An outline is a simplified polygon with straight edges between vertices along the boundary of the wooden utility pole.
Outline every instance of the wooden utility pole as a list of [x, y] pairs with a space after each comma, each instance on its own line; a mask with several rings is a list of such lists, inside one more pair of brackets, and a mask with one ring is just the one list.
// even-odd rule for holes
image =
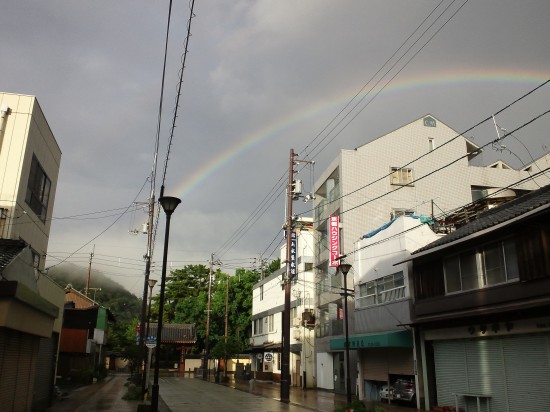
[[[139, 341], [140, 355], [140, 365], [148, 360], [145, 343], [145, 339], [147, 339], [146, 332], [147, 296], [148, 298], [149, 280], [151, 267], [153, 235], [153, 231], [155, 204], [155, 194], [152, 192], [149, 200], [147, 240], [147, 251], [144, 257], [146, 262], [145, 267], [145, 271], [143, 295], [142, 301], [140, 327]], [[140, 399], [143, 401], [146, 387], [148, 383], [146, 381], [146, 369], [144, 366], [141, 382], [141, 395]]]
[[211, 286], [213, 273], [214, 255], [212, 252], [210, 262], [210, 267], [208, 285], [208, 293], [207, 314], [207, 318], [205, 336], [205, 344], [203, 364], [203, 380], [207, 380], [208, 376], [208, 369], [209, 347], [209, 336], [210, 322], [211, 300]]
[[91, 271], [92, 263], [93, 258], [95, 250], [95, 243], [93, 249], [94, 250], [90, 253], [89, 266], [88, 271], [86, 284], [85, 291], [85, 295], [88, 296], [88, 292], [90, 288]]
[[286, 274], [283, 282], [284, 286], [284, 309], [282, 315], [282, 340], [281, 377], [280, 394], [281, 402], [289, 403], [290, 383], [290, 318], [291, 284], [291, 240], [293, 230], [292, 211], [294, 171], [294, 163], [295, 154], [293, 149], [290, 150], [289, 175], [287, 194], [287, 204], [285, 229], [286, 241]]

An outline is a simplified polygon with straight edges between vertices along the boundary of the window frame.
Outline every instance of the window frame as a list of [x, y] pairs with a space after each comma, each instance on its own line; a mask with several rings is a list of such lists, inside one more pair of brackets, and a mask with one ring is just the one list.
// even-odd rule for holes
[[25, 197], [25, 202], [41, 221], [44, 223], [46, 219], [51, 191], [51, 187], [52, 185], [51, 180], [46, 173], [35, 155], [33, 154], [27, 185]]
[[[509, 238], [484, 244], [477, 248], [464, 251], [451, 255], [442, 260], [445, 290], [445, 294], [448, 295], [482, 289], [504, 284], [519, 281], [519, 274], [518, 257], [514, 239]], [[504, 280], [494, 282], [495, 276], [489, 277], [487, 271], [497, 267], [493, 264], [488, 265], [487, 262], [488, 251], [495, 249], [499, 250], [501, 261], [498, 268], [504, 271]], [[471, 287], [465, 286], [465, 278], [463, 268], [466, 262], [466, 258], [472, 259], [475, 263], [477, 286]], [[453, 284], [460, 285], [459, 289], [448, 290], [451, 279]]]
[[[401, 288], [405, 288], [405, 278], [404, 271], [399, 271], [391, 274], [387, 275], [359, 284], [359, 295], [358, 299], [359, 307], [368, 307], [375, 306], [397, 301], [405, 297], [396, 295], [392, 300], [385, 297], [384, 293]], [[385, 285], [389, 284], [391, 281], [392, 287], [386, 288]], [[399, 283], [397, 287], [395, 283]]]

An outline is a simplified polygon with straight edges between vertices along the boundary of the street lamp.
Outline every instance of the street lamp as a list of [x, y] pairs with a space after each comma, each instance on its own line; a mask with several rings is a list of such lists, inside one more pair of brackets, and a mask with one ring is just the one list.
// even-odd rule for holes
[[350, 404], [351, 402], [351, 388], [350, 367], [349, 344], [348, 314], [348, 298], [347, 279], [347, 275], [352, 266], [351, 264], [344, 263], [340, 263], [338, 269], [343, 275], [344, 282], [343, 286], [344, 292], [344, 307], [345, 312], [344, 316], [345, 332], [345, 345], [344, 343], [345, 350], [346, 372], [346, 393], [347, 403]]
[[166, 224], [164, 244], [164, 248], [162, 269], [161, 284], [159, 300], [159, 310], [157, 326], [157, 333], [155, 353], [155, 362], [154, 381], [152, 387], [151, 410], [154, 412], [158, 412], [159, 391], [159, 387], [158, 383], [159, 379], [159, 370], [160, 348], [162, 328], [164, 299], [166, 273], [167, 259], [169, 239], [170, 221], [172, 214], [181, 201], [179, 198], [166, 196], [161, 196], [159, 201], [166, 215]]

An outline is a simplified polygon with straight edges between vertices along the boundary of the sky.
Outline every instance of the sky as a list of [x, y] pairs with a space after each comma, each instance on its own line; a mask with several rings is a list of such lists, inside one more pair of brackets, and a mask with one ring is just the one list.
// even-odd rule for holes
[[[207, 264], [213, 252], [229, 274], [237, 266], [251, 267], [254, 258], [277, 259], [285, 213], [285, 199], [278, 185], [287, 173], [290, 148], [316, 165], [301, 171], [305, 192], [342, 149], [353, 149], [428, 114], [462, 133], [550, 79], [550, 3], [546, 0], [435, 1], [431, 0], [328, 1], [322, 0], [232, 0], [174, 1], [172, 5], [160, 128], [157, 134], [169, 1], [99, 0], [93, 2], [20, 0], [3, 4], [0, 9], [0, 87], [2, 91], [36, 96], [63, 153], [54, 207], [46, 267], [72, 261], [86, 277], [91, 252], [93, 266], [140, 297], [142, 292], [147, 236], [133, 233], [147, 221], [146, 204], [150, 195], [156, 137], [159, 141], [155, 197], [164, 183], [166, 194], [183, 200], [172, 216], [168, 257], [170, 270], [190, 264]], [[550, 114], [515, 132], [502, 146], [483, 154], [486, 165], [499, 158], [517, 168], [550, 151]], [[550, 85], [546, 85], [494, 118], [499, 127], [512, 131], [550, 109]], [[161, 214], [154, 248], [152, 277], [160, 279], [165, 220]], [[480, 145], [496, 139], [497, 130], [491, 121], [464, 134]], [[194, 11], [179, 99], [177, 95], [191, 4]], [[296, 201], [298, 211], [306, 214], [311, 205]], [[169, 137], [172, 141], [166, 164]]]

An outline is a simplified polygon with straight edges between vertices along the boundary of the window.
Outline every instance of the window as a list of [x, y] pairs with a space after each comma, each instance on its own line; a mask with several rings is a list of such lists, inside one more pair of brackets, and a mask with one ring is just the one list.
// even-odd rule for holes
[[404, 276], [402, 271], [401, 271], [359, 285], [359, 292], [358, 307], [365, 307], [394, 301], [405, 297], [405, 293]]
[[393, 208], [390, 217], [391, 219], [395, 219], [401, 216], [411, 216], [415, 214], [415, 211], [411, 209], [395, 208]]
[[504, 283], [515, 280], [519, 278], [519, 272], [515, 244], [512, 239], [499, 242], [487, 245], [479, 249], [466, 252], [451, 257], [444, 260], [443, 265], [444, 272], [446, 293], [450, 293], [471, 290]]
[[35, 214], [44, 222], [46, 218], [48, 204], [51, 185], [51, 181], [46, 174], [35, 156], [33, 156], [29, 177], [25, 200]]
[[4, 229], [6, 225], [8, 213], [8, 209], [6, 208], [0, 208], [0, 238], [3, 238], [4, 236]]
[[435, 148], [435, 139], [433, 138], [428, 138], [429, 151], [433, 151]]
[[260, 291], [260, 301], [262, 301], [264, 297], [264, 285], [261, 285], [260, 288], [259, 293]]
[[410, 168], [404, 168], [392, 167], [391, 170], [390, 181], [392, 185], [408, 185], [412, 184], [413, 180], [413, 170]]
[[254, 333], [255, 335], [259, 335], [263, 334], [263, 318], [259, 318], [261, 319], [256, 319], [254, 322]]
[[274, 315], [272, 314], [273, 315], [269, 315], [267, 319], [268, 319], [268, 332], [270, 332], [270, 333], [275, 331], [274, 322]]

